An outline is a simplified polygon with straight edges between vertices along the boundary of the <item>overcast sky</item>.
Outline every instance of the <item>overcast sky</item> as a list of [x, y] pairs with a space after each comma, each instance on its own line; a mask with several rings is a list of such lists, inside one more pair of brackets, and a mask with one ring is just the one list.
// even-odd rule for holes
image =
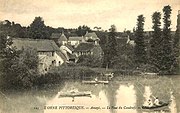
[[151, 17], [154, 11], [158, 11], [162, 12], [163, 7], [166, 5], [170, 5], [172, 8], [172, 17], [171, 15], [172, 24], [171, 28], [175, 31], [177, 18], [178, 10], [180, 10], [180, 0], [0, 0], [0, 20], [5, 20], [5, 19], [19, 23], [24, 26], [28, 26], [33, 21], [36, 16], [41, 16], [44, 20], [46, 25], [49, 26], [55, 27], [76, 28], [80, 25], [87, 25], [92, 28], [95, 26], [101, 27], [105, 30], [109, 28], [112, 24], [116, 25], [118, 31], [122, 31], [126, 28], [128, 30], [132, 30], [136, 25], [138, 15], [143, 14], [145, 17], [145, 30], [151, 30], [152, 26]]

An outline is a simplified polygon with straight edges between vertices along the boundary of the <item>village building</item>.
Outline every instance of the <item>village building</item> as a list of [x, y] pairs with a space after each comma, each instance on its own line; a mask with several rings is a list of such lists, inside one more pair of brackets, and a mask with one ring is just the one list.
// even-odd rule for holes
[[79, 57], [83, 55], [91, 55], [96, 57], [100, 57], [100, 59], [103, 55], [103, 53], [102, 49], [99, 44], [100, 39], [98, 37], [95, 32], [91, 32], [91, 33], [86, 32], [85, 36], [80, 36], [82, 37], [76, 36], [69, 36], [67, 40], [66, 35], [65, 37], [64, 33], [53, 33], [50, 38], [56, 42], [56, 44], [60, 44], [59, 49], [66, 58], [68, 60], [65, 62], [69, 63], [72, 62], [76, 63], [77, 62]]
[[66, 56], [67, 62], [68, 63], [73, 62], [77, 62], [77, 57], [73, 54], [74, 50], [74, 49], [71, 45], [67, 44], [63, 45], [60, 47], [61, 52]]
[[84, 37], [72, 36], [74, 37], [69, 37], [68, 41], [68, 45], [69, 43], [72, 47], [76, 48], [81, 42], [84, 42]]
[[66, 62], [67, 59], [66, 58], [62, 52], [61, 52], [59, 48], [53, 40], [41, 39], [37, 39], [21, 38], [13, 38], [13, 46], [18, 50], [22, 50], [24, 48], [33, 48], [37, 50], [38, 54], [39, 62], [38, 69], [40, 73], [44, 73], [48, 72], [49, 69], [55, 66], [59, 66]]
[[52, 33], [51, 37], [50, 38], [52, 41], [53, 39], [55, 43], [60, 47], [62, 45], [63, 45], [67, 44], [68, 40], [64, 33], [64, 32], [60, 33]]
[[102, 58], [103, 56], [103, 52], [101, 47], [99, 46], [101, 45], [96, 45], [93, 43], [87, 42], [83, 42], [85, 43], [81, 43], [74, 49], [74, 53], [77, 57], [84, 56], [88, 56], [89, 55], [94, 56], [98, 58]]
[[85, 41], [88, 42], [94, 42], [95, 45], [98, 45], [100, 41], [100, 40], [96, 34], [95, 32], [90, 32], [92, 33], [86, 32], [85, 36], [84, 37]]

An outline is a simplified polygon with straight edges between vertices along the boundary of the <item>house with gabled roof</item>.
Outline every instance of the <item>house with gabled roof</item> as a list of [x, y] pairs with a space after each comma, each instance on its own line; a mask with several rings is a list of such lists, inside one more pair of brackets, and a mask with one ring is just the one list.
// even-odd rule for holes
[[75, 36], [71, 36], [73, 37], [69, 37], [68, 41], [68, 45], [69, 44], [74, 47], [78, 47], [76, 46], [85, 40], [84, 39], [83, 37]]
[[100, 39], [99, 38], [96, 34], [95, 32], [90, 32], [92, 33], [86, 32], [85, 36], [84, 37], [85, 41], [90, 42], [94, 42], [96, 45], [99, 44]]
[[59, 66], [66, 62], [67, 59], [66, 58], [62, 52], [61, 52], [59, 48], [53, 40], [41, 39], [37, 39], [21, 38], [13, 38], [13, 42], [12, 46], [13, 46], [18, 50], [22, 50], [24, 48], [33, 48], [37, 50], [39, 59], [39, 64], [38, 69], [40, 73], [44, 73], [48, 72], [49, 69], [55, 66]]
[[60, 47], [61, 52], [66, 56], [67, 62], [67, 63], [72, 62], [76, 62], [77, 61], [77, 57], [73, 54], [74, 50], [74, 49], [71, 45], [67, 44], [63, 45]]
[[51, 37], [50, 38], [50, 39], [55, 41], [56, 44], [60, 47], [62, 45], [63, 45], [67, 44], [68, 40], [64, 33], [64, 32], [60, 33], [52, 33]]

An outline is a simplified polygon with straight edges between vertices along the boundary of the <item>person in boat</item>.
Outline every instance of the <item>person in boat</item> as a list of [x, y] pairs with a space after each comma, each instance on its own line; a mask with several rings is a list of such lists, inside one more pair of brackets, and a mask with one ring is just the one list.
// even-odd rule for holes
[[97, 77], [94, 79], [96, 83], [98, 81], [98, 77]]
[[148, 103], [148, 107], [152, 107], [153, 105], [153, 103], [151, 99], [149, 99], [147, 103]]
[[159, 106], [160, 105], [158, 97], [156, 97], [154, 101], [154, 105]]

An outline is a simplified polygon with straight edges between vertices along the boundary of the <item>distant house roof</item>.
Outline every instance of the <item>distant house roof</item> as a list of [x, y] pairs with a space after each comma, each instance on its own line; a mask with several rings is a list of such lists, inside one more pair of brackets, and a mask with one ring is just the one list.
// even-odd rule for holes
[[98, 40], [96, 39], [100, 40], [96, 34], [95, 32], [89, 33], [87, 32], [84, 37], [88, 37], [94, 40]]
[[74, 51], [77, 52], [84, 52], [92, 50], [95, 46], [93, 43], [80, 43], [75, 49]]
[[58, 47], [53, 40], [41, 39], [37, 39], [21, 38], [13, 38], [13, 46], [17, 48], [19, 50], [23, 49], [21, 48], [29, 47], [37, 49], [37, 51], [59, 51], [59, 48]]
[[61, 41], [67, 41], [67, 39], [65, 35], [63, 34], [65, 33], [52, 33], [51, 37], [49, 38], [54, 39], [59, 39]]
[[69, 41], [81, 41], [83, 38], [84, 37], [80, 37], [76, 36], [77, 37], [69, 37]]

